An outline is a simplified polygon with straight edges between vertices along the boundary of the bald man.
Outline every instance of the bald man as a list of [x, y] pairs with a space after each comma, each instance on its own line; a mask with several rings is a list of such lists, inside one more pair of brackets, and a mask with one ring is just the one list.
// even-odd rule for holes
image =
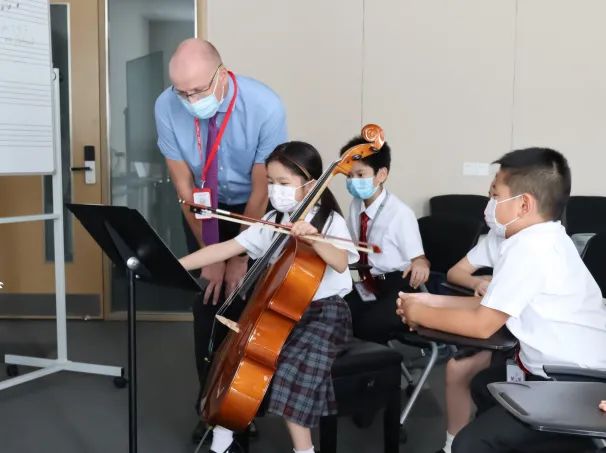
[[[208, 196], [215, 206], [251, 217], [260, 218], [267, 210], [267, 180], [264, 161], [276, 146], [287, 140], [285, 111], [280, 99], [270, 88], [258, 81], [229, 72], [215, 47], [206, 40], [188, 39], [180, 44], [169, 62], [169, 75], [173, 86], [163, 92], [156, 101], [155, 112], [159, 148], [165, 158], [175, 188], [180, 199], [194, 201], [194, 191], [204, 188], [210, 191]], [[226, 294], [230, 294], [247, 270], [248, 259], [246, 255], [203, 268], [201, 276], [209, 282], [203, 298], [193, 306], [196, 363], [201, 388], [204, 387], [208, 364], [203, 360], [207, 355], [212, 322], [217, 309], [223, 301]], [[241, 227], [237, 224], [212, 220], [199, 220], [183, 205], [184, 226], [190, 252], [213, 243], [230, 239], [238, 234]], [[244, 304], [235, 304], [234, 310], [241, 310]], [[214, 340], [217, 346], [223, 336]], [[198, 429], [194, 434], [195, 439], [200, 434]]]

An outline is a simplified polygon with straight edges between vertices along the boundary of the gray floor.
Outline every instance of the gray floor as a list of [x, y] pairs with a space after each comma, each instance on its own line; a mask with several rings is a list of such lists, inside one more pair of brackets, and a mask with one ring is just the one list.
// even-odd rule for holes
[[[59, 373], [0, 392], [0, 453], [60, 452], [65, 453], [120, 453], [128, 451], [127, 423], [127, 390], [114, 388], [111, 378], [72, 373]], [[189, 440], [191, 431], [196, 421], [192, 406], [192, 397], [196, 391], [196, 380], [193, 362], [192, 331], [190, 323], [141, 322], [138, 326], [139, 392], [139, 451], [143, 453], [191, 453], [195, 450]], [[124, 322], [72, 321], [68, 324], [69, 359], [112, 365], [126, 366], [126, 327]], [[407, 425], [408, 442], [401, 445], [400, 452], [417, 453], [432, 453], [442, 446], [444, 431], [443, 410], [443, 367], [436, 367], [430, 379], [430, 388], [423, 391]], [[54, 348], [54, 323], [47, 321], [0, 321], [0, 352], [44, 356], [50, 356]], [[382, 453], [381, 417], [376, 417], [372, 427], [362, 430], [356, 428], [348, 418], [339, 421], [339, 448], [341, 452]], [[251, 453], [286, 453], [292, 451], [288, 435], [281, 421], [275, 418], [258, 419], [259, 438], [251, 442]], [[6, 379], [5, 366], [0, 368], [0, 379]]]

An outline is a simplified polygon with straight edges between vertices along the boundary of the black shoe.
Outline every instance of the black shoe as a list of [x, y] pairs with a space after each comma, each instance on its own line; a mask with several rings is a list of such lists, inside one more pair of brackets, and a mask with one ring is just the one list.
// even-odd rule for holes
[[[192, 440], [193, 444], [198, 445], [202, 439], [208, 429], [208, 425], [200, 419], [195, 427], [192, 433]], [[206, 444], [212, 442], [212, 430], [205, 439], [204, 443]]]
[[238, 443], [234, 440], [227, 449], [222, 452], [217, 452], [213, 450], [210, 450], [209, 453], [242, 453], [242, 450]]

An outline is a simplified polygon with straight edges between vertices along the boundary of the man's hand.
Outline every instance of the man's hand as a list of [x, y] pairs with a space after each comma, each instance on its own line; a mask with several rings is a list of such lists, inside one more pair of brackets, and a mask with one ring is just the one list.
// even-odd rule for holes
[[201, 276], [208, 280], [209, 282], [204, 294], [203, 303], [207, 304], [212, 296], [212, 304], [217, 306], [223, 284], [226, 266], [224, 261], [206, 266], [202, 269]]
[[242, 279], [246, 273], [248, 269], [248, 255], [244, 256], [235, 256], [231, 258], [227, 261], [224, 280], [225, 282], [225, 292], [226, 296], [231, 294], [235, 289]]
[[396, 314], [400, 316], [403, 323], [407, 324], [411, 331], [415, 329], [417, 325], [415, 315], [416, 309], [422, 304], [425, 296], [429, 296], [429, 294], [419, 293], [406, 293], [400, 292], [399, 297], [396, 302], [397, 307]]
[[429, 261], [424, 257], [418, 257], [413, 259], [411, 263], [404, 271], [402, 277], [404, 280], [410, 273], [410, 286], [415, 289], [416, 289], [422, 284], [426, 283], [429, 278], [430, 270]]
[[606, 412], [606, 400], [602, 400], [599, 405], [599, 407], [602, 411]]

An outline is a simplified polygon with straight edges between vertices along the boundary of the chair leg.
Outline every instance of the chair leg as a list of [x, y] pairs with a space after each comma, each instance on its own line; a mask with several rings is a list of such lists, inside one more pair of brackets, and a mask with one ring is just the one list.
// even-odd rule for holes
[[[401, 370], [402, 374], [405, 378], [408, 386], [412, 386], [414, 383], [414, 381], [411, 374], [408, 369], [402, 360], [401, 365]], [[388, 341], [387, 345], [392, 349], [396, 349], [394, 345], [393, 346], [393, 341]]]
[[400, 409], [400, 392], [397, 390], [389, 400], [386, 406], [384, 414], [384, 453], [399, 453], [399, 442], [400, 438], [399, 431], [400, 425], [399, 421]]
[[420, 393], [420, 392], [436, 362], [438, 354], [437, 345], [434, 341], [430, 343], [431, 348], [431, 352], [429, 360], [420, 377], [418, 382], [415, 387], [413, 392], [404, 409], [400, 417], [400, 425], [404, 425], [405, 422], [408, 417], [413, 406]]
[[326, 416], [320, 418], [320, 451], [323, 453], [337, 453], [337, 416]]

